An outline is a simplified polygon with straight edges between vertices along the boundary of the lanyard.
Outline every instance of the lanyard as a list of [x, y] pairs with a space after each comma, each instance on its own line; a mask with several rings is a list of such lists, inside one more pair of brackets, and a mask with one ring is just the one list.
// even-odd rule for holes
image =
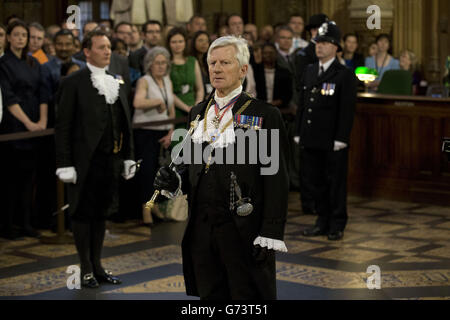
[[165, 103], [167, 111], [167, 113], [169, 112], [168, 97], [167, 90], [165, 84], [164, 79], [162, 80], [163, 84], [164, 90], [160, 87], [153, 77], [152, 77], [155, 83], [160, 91], [162, 97]]
[[238, 95], [232, 99], [231, 100], [228, 104], [224, 106], [224, 110], [222, 114], [219, 119], [219, 117], [220, 111], [218, 107], [217, 103], [215, 103], [215, 109], [216, 119], [219, 124], [225, 114], [236, 102], [240, 96], [240, 94]]

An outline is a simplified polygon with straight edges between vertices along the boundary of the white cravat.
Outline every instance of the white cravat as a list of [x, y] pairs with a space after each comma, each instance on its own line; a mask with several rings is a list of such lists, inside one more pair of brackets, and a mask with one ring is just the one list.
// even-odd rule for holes
[[91, 72], [91, 80], [94, 87], [98, 90], [99, 94], [105, 96], [106, 102], [109, 104], [113, 104], [117, 101], [119, 94], [120, 86], [119, 81], [112, 76], [106, 73], [106, 68], [100, 68], [93, 65], [87, 62], [87, 66]]
[[[210, 142], [211, 138], [217, 134], [217, 132], [223, 130], [225, 125], [233, 118], [232, 108], [228, 109], [223, 116], [218, 129], [214, 126], [213, 121], [215, 117], [215, 110], [214, 105], [211, 105], [207, 115], [207, 129], [204, 133], [204, 119], [201, 120], [192, 137], [192, 141], [195, 143], [201, 144], [204, 142]], [[214, 143], [212, 143], [213, 148], [226, 148], [230, 144], [235, 143], [235, 136], [233, 123], [231, 123], [224, 131], [223, 133], [219, 135]], [[222, 98], [218, 97], [216, 91], [214, 99], [220, 110], [229, 103], [233, 98], [242, 93], [243, 89], [241, 85], [229, 94]]]

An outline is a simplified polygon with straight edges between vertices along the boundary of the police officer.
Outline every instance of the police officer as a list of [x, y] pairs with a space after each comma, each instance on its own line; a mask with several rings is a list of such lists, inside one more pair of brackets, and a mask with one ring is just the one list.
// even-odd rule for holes
[[347, 220], [346, 197], [346, 184], [348, 168], [348, 150], [349, 140], [354, 118], [357, 87], [356, 78], [351, 70], [340, 64], [336, 56], [337, 52], [342, 50], [340, 43], [340, 31], [334, 22], [325, 22], [319, 29], [318, 35], [315, 39], [316, 45], [316, 52], [319, 62], [310, 65], [306, 68], [302, 83], [299, 100], [299, 111], [297, 115], [297, 129], [301, 150], [301, 172], [312, 189], [318, 215], [314, 228], [304, 230], [304, 236], [312, 236], [327, 235], [329, 240], [337, 240], [342, 239]]
[[[318, 62], [315, 50], [316, 43], [315, 42], [319, 27], [324, 23], [328, 21], [327, 15], [320, 13], [310, 17], [309, 22], [305, 29], [311, 33], [311, 40], [305, 48], [298, 50], [293, 54], [294, 60], [294, 98], [295, 103], [298, 103], [298, 98], [302, 89], [301, 82], [305, 70], [308, 65]], [[316, 214], [315, 204], [312, 195], [312, 191], [310, 185], [304, 181], [306, 177], [300, 176], [299, 184], [301, 197], [302, 211], [305, 214]]]

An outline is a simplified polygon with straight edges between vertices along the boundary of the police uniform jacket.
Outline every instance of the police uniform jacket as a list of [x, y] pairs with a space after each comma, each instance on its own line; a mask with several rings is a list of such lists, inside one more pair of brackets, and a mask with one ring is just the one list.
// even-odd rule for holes
[[350, 69], [342, 65], [335, 59], [328, 69], [319, 77], [319, 63], [312, 64], [307, 67], [302, 82], [302, 89], [299, 96], [299, 110], [297, 114], [297, 120], [296, 127], [297, 135], [300, 136], [300, 144], [307, 148], [332, 151], [334, 147], [334, 141], [340, 141], [348, 145], [354, 117], [356, 100], [356, 91], [357, 81], [355, 76]]

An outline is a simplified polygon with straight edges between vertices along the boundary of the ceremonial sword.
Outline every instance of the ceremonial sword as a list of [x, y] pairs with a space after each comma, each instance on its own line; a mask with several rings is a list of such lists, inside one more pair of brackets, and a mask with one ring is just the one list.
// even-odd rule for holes
[[[175, 166], [174, 162], [179, 158], [180, 154], [184, 147], [187, 142], [189, 136], [190, 137], [191, 136], [198, 125], [199, 124], [200, 114], [195, 118], [195, 120], [190, 122], [190, 128], [183, 140], [182, 145], [176, 156], [171, 162], [169, 165], [169, 169], [173, 169], [174, 165]], [[155, 190], [153, 195], [150, 200], [146, 203], [145, 208], [147, 210], [151, 211], [157, 198], [161, 192], [161, 190]]]

